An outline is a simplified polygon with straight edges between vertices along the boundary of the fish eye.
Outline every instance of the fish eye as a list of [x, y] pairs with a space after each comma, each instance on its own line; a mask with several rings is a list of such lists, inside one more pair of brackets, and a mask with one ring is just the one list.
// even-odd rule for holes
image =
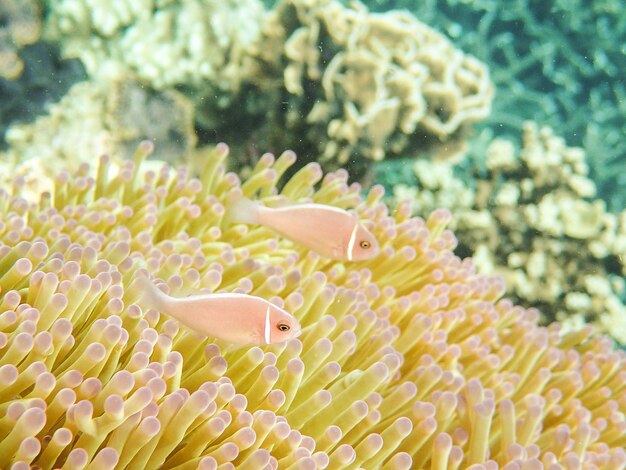
[[364, 249], [366, 249], [370, 248], [371, 245], [369, 241], [365, 240], [362, 240], [360, 243], [360, 247]]
[[286, 324], [282, 323], [277, 325], [279, 330], [285, 332], [283, 331], [288, 331], [290, 328], [290, 326]]

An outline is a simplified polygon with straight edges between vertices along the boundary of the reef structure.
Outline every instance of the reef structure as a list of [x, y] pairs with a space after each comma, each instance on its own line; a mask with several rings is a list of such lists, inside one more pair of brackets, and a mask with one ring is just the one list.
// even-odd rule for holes
[[372, 10], [407, 9], [423, 21], [444, 33], [459, 47], [488, 65], [497, 90], [492, 114], [477, 127], [491, 127], [500, 137], [517, 138], [524, 121], [533, 120], [551, 127], [557, 135], [567, 136], [568, 144], [582, 147], [588, 155], [594, 156], [588, 163], [600, 197], [606, 200], [610, 210], [618, 211], [626, 205], [623, 192], [618, 189], [626, 184], [624, 165], [626, 150], [626, 89], [620, 71], [626, 69], [626, 55], [623, 48], [623, 39], [626, 35], [626, 23], [619, 0], [588, 2], [584, 0], [557, 1], [549, 4], [524, 0], [511, 2], [502, 10], [499, 0], [422, 2], [410, 0], [370, 0], [366, 3]]
[[131, 73], [142, 83], [161, 92], [175, 87], [194, 103], [196, 125], [202, 135], [224, 135], [243, 148], [296, 149], [304, 162], [318, 160], [328, 168], [336, 168], [351, 160], [362, 170], [372, 161], [418, 151], [446, 158], [459, 155], [471, 125], [489, 116], [494, 90], [486, 64], [456, 48], [447, 38], [405, 11], [372, 13], [359, 1], [347, 7], [337, 0], [285, 0], [266, 11], [260, 1], [222, 2], [213, 0], [120, 2], [112, 9], [106, 1], [64, 0], [51, 4], [43, 35], [49, 40], [59, 42], [65, 57], [80, 58], [92, 79]]
[[41, 7], [38, 0], [4, 0], [0, 6], [0, 79], [13, 80], [20, 76], [24, 68], [24, 64], [19, 53], [22, 47], [35, 43], [39, 38], [42, 28]]
[[[183, 94], [172, 89], [158, 91], [141, 84], [133, 74], [118, 74], [115, 78], [87, 80], [74, 84], [60, 101], [49, 106], [47, 112], [30, 123], [12, 124], [5, 133], [9, 149], [0, 153], [0, 166], [4, 171], [0, 181], [9, 184], [14, 176], [24, 176], [29, 200], [37, 200], [40, 192], [51, 190], [55, 175], [64, 167], [74, 170], [82, 163], [89, 159], [90, 151], [114, 156], [131, 154], [140, 142], [147, 139], [158, 144], [151, 158], [173, 162], [193, 153], [197, 139], [193, 124], [194, 118], [193, 105]], [[153, 116], [160, 116], [156, 123]]]
[[524, 128], [520, 150], [508, 139], [497, 138], [490, 142], [483, 158], [485, 168], [475, 165], [470, 185], [455, 175], [451, 165], [423, 160], [413, 164], [418, 183], [414, 187], [400, 186], [395, 187], [395, 198], [408, 198], [417, 214], [428, 213], [438, 207], [450, 208], [454, 214], [452, 223], [463, 253], [471, 253], [480, 272], [496, 272], [505, 277], [509, 296], [516, 302], [539, 309], [545, 323], [556, 320], [577, 328], [589, 323], [626, 345], [626, 308], [624, 302], [626, 267], [626, 211], [615, 213], [607, 211], [605, 201], [596, 197], [596, 185], [588, 176], [587, 156], [581, 148], [569, 146], [548, 127], [539, 127], [536, 123], [526, 122]]
[[[488, 116], [494, 91], [487, 68], [482, 62], [454, 47], [447, 38], [418, 20], [407, 11], [394, 10], [383, 13], [371, 13], [361, 2], [353, 2], [349, 8], [335, 0], [312, 1], [302, 0], [286, 0], [279, 3], [270, 11], [254, 50], [249, 54], [251, 71], [245, 74], [258, 88], [281, 98], [273, 99], [275, 109], [270, 108], [270, 114], [281, 120], [277, 128], [293, 129], [298, 136], [305, 135], [321, 161], [331, 161], [342, 165], [351, 160], [362, 158], [378, 160], [419, 149], [422, 153], [427, 149], [445, 156], [458, 153], [469, 125]], [[301, 116], [306, 116], [306, 130], [299, 132], [304, 124]]]
[[[505, 284], [500, 277], [476, 274], [472, 260], [454, 257], [455, 237], [447, 228], [451, 212], [437, 209], [425, 219], [411, 216], [408, 203], [390, 212], [381, 201], [384, 192], [376, 186], [362, 199], [359, 184], [349, 184], [345, 170], [324, 175], [316, 163], [303, 167], [278, 190], [277, 182], [295, 159], [294, 152], [263, 156], [244, 182], [224, 169], [228, 151], [223, 143], [205, 153], [203, 169], [196, 179], [186, 168], [145, 162], [152, 146], [142, 142], [132, 159], [118, 165], [102, 156], [94, 170], [84, 163], [74, 172], [60, 171], [51, 190], [29, 204], [22, 177], [0, 192], [0, 304], [0, 465], [15, 468], [172, 468], [409, 469], [581, 468], [620, 469], [626, 465], [626, 355], [604, 337], [590, 335], [590, 328], [564, 333], [558, 324], [540, 328], [537, 313], [501, 299]], [[268, 298], [295, 314], [303, 326], [303, 335], [285, 344], [229, 351], [180, 327], [176, 322], [142, 306], [137, 279], [140, 270], [149, 270], [173, 295], [227, 291], [251, 293]], [[225, 224], [223, 202], [234, 188], [269, 205], [310, 200], [353, 209], [369, 224], [382, 246], [383, 258], [351, 264], [329, 261], [259, 227]]]
[[179, 85], [202, 87], [212, 85], [214, 90], [232, 91], [238, 84], [241, 58], [245, 50], [259, 33], [259, 22], [264, 13], [261, 3], [256, 0], [240, 2], [209, 0], [140, 1], [120, 0], [113, 9], [107, 1], [61, 0], [52, 4], [45, 25], [45, 37], [49, 40], [59, 41], [63, 48], [65, 56], [80, 58], [91, 77], [120, 71], [133, 71], [140, 80], [159, 90]]

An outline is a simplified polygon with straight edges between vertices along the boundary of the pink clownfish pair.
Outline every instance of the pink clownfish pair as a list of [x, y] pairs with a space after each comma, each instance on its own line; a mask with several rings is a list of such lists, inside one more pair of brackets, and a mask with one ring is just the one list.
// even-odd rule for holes
[[360, 261], [369, 259], [377, 256], [380, 250], [378, 242], [371, 232], [362, 225], [356, 215], [336, 207], [312, 203], [275, 208], [268, 208], [243, 197], [232, 197], [227, 209], [231, 222], [262, 225], [285, 237], [310, 249], [325, 257], [335, 260], [346, 261]]
[[148, 307], [172, 317], [195, 332], [221, 340], [232, 345], [264, 345], [284, 342], [301, 335], [301, 326], [295, 317], [281, 308], [260, 297], [243, 294], [231, 293], [208, 294], [178, 298], [165, 294], [145, 275], [140, 275], [139, 280], [142, 292], [142, 300]]
[[[224, 341], [233, 345], [264, 345], [284, 342], [301, 335], [301, 326], [293, 315], [262, 298], [250, 295], [233, 293], [210, 294], [180, 298], [169, 296], [156, 287], [144, 274], [140, 278], [143, 301], [151, 308], [174, 318], [195, 332]], [[295, 242], [299, 243], [328, 258], [345, 261], [359, 261], [375, 257], [380, 250], [377, 240], [359, 221], [356, 215], [335, 207], [319, 204], [306, 204], [277, 208], [268, 208], [240, 196], [228, 206], [229, 217], [235, 222], [262, 225]]]

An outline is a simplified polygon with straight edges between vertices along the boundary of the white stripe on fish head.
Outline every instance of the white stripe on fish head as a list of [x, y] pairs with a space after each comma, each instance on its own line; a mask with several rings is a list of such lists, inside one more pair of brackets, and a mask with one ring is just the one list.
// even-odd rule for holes
[[356, 221], [350, 237], [350, 238], [347, 251], [347, 256], [349, 261], [352, 261], [355, 242], [356, 240], [356, 234], [358, 226], [358, 221]]
[[266, 313], [265, 321], [265, 325], [264, 336], [266, 344], [270, 344], [271, 339], [270, 322], [270, 315], [271, 305], [268, 305]]

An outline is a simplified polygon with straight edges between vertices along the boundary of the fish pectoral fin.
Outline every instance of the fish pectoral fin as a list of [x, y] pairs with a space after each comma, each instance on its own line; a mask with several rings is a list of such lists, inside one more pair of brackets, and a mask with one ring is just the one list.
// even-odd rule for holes
[[345, 259], [345, 252], [346, 252], [345, 248], [341, 245], [336, 245], [331, 249], [331, 253], [334, 259], [341, 260]]

